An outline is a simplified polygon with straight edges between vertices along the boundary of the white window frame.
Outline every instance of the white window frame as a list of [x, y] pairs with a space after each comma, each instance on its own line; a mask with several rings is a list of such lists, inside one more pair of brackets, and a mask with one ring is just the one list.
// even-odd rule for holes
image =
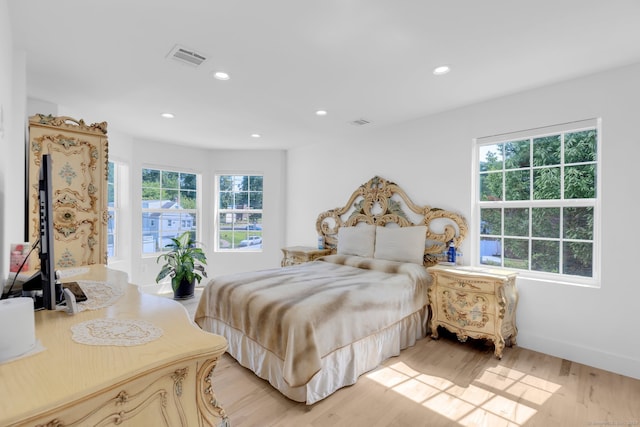
[[[564, 274], [515, 269], [521, 277], [541, 281], [591, 287], [599, 287], [601, 274], [601, 223], [602, 177], [601, 170], [602, 158], [601, 149], [602, 131], [600, 118], [594, 118], [539, 128], [473, 139], [472, 194], [472, 204], [473, 208], [472, 227], [475, 231], [471, 237], [471, 266], [488, 269], [490, 266], [480, 263], [481, 208], [493, 207], [497, 208], [524, 207], [532, 208], [537, 207], [569, 207], [588, 204], [593, 207], [593, 248], [592, 277], [584, 277]], [[502, 142], [515, 141], [522, 139], [535, 138], [562, 133], [568, 133], [595, 128], [597, 132], [596, 147], [596, 181], [595, 198], [576, 200], [569, 199], [540, 201], [536, 200], [502, 201], [495, 202], [480, 201], [480, 147], [485, 145], [498, 144]], [[503, 231], [497, 237], [504, 237]], [[564, 158], [561, 165], [564, 169]], [[528, 238], [531, 243], [531, 235]]]
[[[215, 202], [214, 217], [215, 231], [214, 229], [215, 252], [240, 253], [263, 252], [264, 239], [259, 247], [231, 248], [224, 248], [220, 247], [220, 225], [220, 215], [224, 213], [232, 214], [260, 214], [264, 221], [264, 173], [260, 172], [221, 172], [214, 175], [215, 184], [214, 186], [215, 190], [214, 201]], [[220, 186], [220, 176], [258, 176], [262, 177], [263, 181], [262, 195], [263, 199], [263, 209], [220, 209], [220, 197], [221, 193]]]
[[[121, 219], [120, 198], [119, 190], [122, 187], [120, 182], [121, 174], [120, 170], [121, 166], [119, 162], [111, 160], [107, 163], [113, 165], [113, 183], [114, 205], [109, 207], [108, 202], [108, 194], [107, 197], [107, 208], [109, 219], [113, 219], [114, 224], [113, 231], [113, 256], [107, 256], [107, 261], [113, 261], [121, 258], [119, 243], [118, 231], [119, 229], [118, 224]], [[107, 179], [107, 193], [110, 184]], [[107, 245], [108, 243], [108, 238], [109, 234], [107, 230]]]
[[[201, 211], [202, 189], [202, 175], [195, 171], [172, 166], [142, 165], [139, 178], [140, 198], [141, 214], [140, 218], [141, 224], [140, 230], [141, 248], [141, 255], [143, 258], [152, 257], [157, 257], [160, 253], [167, 252], [162, 250], [151, 252], [145, 252], [143, 239], [144, 233], [144, 227], [142, 219], [143, 215], [147, 213], [156, 213], [163, 214], [180, 212], [180, 214], [191, 213], [195, 215], [196, 221], [195, 232], [196, 236], [195, 240], [200, 241], [201, 232], [202, 228], [201, 224], [202, 218]], [[165, 172], [191, 174], [196, 176], [196, 209], [175, 209], [147, 208], [141, 207], [144, 201], [142, 196], [143, 188], [142, 174], [145, 169]], [[151, 220], [154, 224], [157, 223], [160, 229], [162, 226], [162, 221]], [[180, 228], [182, 228], [182, 222], [179, 221]], [[162, 191], [162, 184], [160, 188]]]

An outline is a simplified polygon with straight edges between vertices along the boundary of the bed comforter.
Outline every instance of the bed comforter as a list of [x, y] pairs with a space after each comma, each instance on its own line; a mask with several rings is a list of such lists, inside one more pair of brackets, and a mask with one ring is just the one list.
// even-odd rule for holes
[[321, 367], [321, 359], [327, 354], [380, 331], [423, 309], [427, 304], [427, 289], [430, 278], [424, 267], [418, 265], [351, 256], [331, 255], [312, 262], [290, 267], [222, 276], [209, 282], [197, 308], [195, 320], [201, 327], [209, 319], [215, 319], [242, 333], [283, 361], [283, 380], [291, 387], [298, 387], [308, 383]]

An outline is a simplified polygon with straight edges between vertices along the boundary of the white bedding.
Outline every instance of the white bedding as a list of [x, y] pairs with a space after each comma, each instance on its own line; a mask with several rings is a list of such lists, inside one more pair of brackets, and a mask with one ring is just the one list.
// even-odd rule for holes
[[223, 276], [208, 282], [194, 319], [203, 329], [225, 336], [229, 342], [228, 352], [241, 364], [265, 379], [290, 399], [311, 404], [327, 396], [341, 387], [355, 383], [358, 377], [424, 336], [427, 318], [427, 292], [430, 276], [421, 265], [350, 256], [333, 255], [314, 262], [291, 267]]

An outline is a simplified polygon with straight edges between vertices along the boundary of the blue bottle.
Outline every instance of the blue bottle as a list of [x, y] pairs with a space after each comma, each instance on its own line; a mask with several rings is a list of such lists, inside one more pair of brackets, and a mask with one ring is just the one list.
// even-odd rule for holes
[[449, 247], [447, 253], [447, 261], [454, 264], [456, 263], [456, 249], [452, 240], [449, 243]]

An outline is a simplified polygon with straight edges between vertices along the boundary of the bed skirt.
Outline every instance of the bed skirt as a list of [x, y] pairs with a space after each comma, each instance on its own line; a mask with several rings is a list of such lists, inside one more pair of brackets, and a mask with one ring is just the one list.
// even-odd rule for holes
[[283, 379], [283, 361], [274, 354], [229, 325], [209, 317], [201, 319], [201, 326], [204, 330], [224, 336], [228, 342], [227, 352], [243, 366], [249, 369], [261, 378], [266, 380], [289, 399], [310, 405], [323, 399], [342, 387], [354, 384], [359, 376], [375, 368], [390, 357], [399, 355], [401, 350], [413, 345], [427, 334], [428, 306], [424, 306], [421, 310], [410, 315], [377, 333], [364, 338], [349, 345], [338, 349], [324, 356], [321, 361], [321, 370], [315, 374], [307, 384], [299, 387], [290, 387]]

